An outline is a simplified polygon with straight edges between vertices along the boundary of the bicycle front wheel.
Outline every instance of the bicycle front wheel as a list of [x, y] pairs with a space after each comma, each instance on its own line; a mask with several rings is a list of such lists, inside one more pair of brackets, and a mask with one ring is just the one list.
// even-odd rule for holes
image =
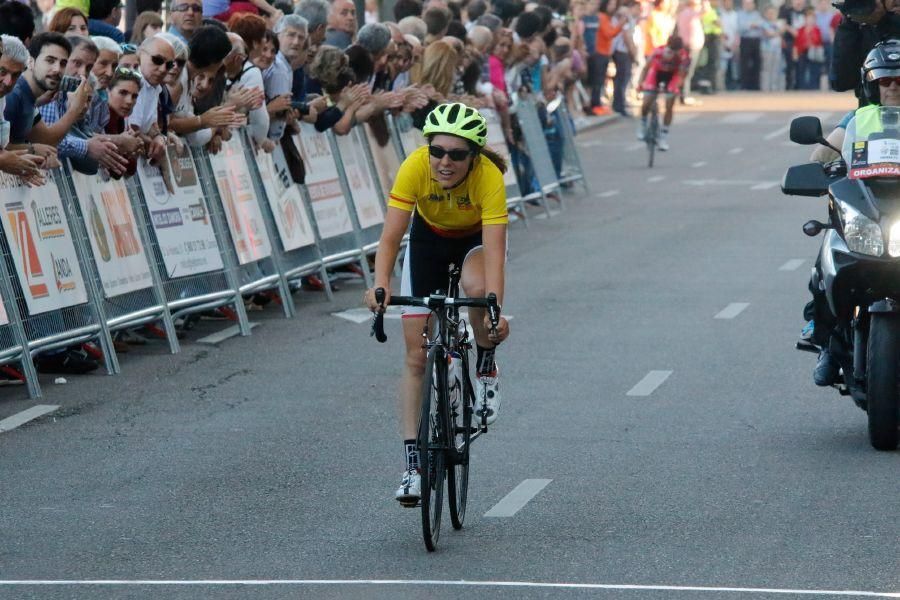
[[468, 360], [463, 359], [463, 371], [464, 375], [461, 393], [460, 405], [455, 409], [451, 409], [450, 419], [453, 430], [453, 448], [450, 452], [451, 460], [451, 465], [448, 469], [448, 499], [451, 521], [454, 529], [460, 530], [463, 526], [465, 516], [469, 475], [470, 453], [469, 445], [471, 434], [472, 419], [475, 397], [469, 375]]
[[446, 418], [447, 394], [447, 373], [446, 358], [441, 348], [434, 348], [429, 352], [423, 381], [421, 414], [417, 437], [420, 465], [421, 489], [421, 512], [423, 537], [427, 550], [435, 551], [440, 533], [444, 480], [446, 475], [445, 452], [449, 445]]
[[650, 121], [648, 125], [647, 138], [646, 136], [648, 151], [648, 167], [652, 168], [654, 165], [655, 152], [657, 143], [659, 129], [658, 114], [657, 110], [653, 109], [650, 116]]

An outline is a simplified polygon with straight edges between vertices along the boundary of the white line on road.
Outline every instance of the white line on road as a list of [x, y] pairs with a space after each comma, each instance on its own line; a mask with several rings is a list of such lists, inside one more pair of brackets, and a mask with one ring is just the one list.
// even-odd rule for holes
[[705, 161], [700, 161], [693, 163], [691, 166], [694, 168], [700, 168], [706, 166], [708, 163]]
[[776, 138], [782, 137], [787, 134], [790, 128], [790, 125], [786, 125], [765, 135], [763, 138], [766, 141], [770, 141]]
[[648, 177], [648, 182], [653, 183], [657, 183], [662, 181], [665, 180], [665, 176], [657, 175], [658, 176], [653, 176], [649, 178]]
[[740, 153], [744, 150], [743, 149], [742, 147], [737, 147], [730, 149], [728, 152], [729, 155], [735, 155]]
[[16, 428], [30, 421], [52, 412], [58, 409], [60, 405], [37, 405], [0, 421], [0, 433], [6, 432]]
[[631, 152], [638, 150], [645, 147], [647, 145], [643, 142], [637, 142], [630, 145], [625, 148], [626, 151]]
[[751, 190], [767, 190], [771, 189], [780, 185], [779, 181], [770, 182], [772, 181], [768, 182], [759, 183], [751, 187]]
[[614, 196], [619, 194], [620, 190], [615, 189], [617, 190], [608, 190], [608, 191], [596, 194], [597, 197], [602, 198], [606, 198]]
[[526, 479], [502, 499], [483, 516], [487, 517], [511, 517], [523, 507], [552, 481], [551, 479]]
[[685, 114], [678, 114], [678, 121], [679, 125], [680, 125], [693, 120], [699, 117], [701, 113], [689, 113]]
[[778, 270], [781, 271], [795, 271], [807, 261], [804, 259], [791, 259], [784, 263]]
[[580, 147], [587, 148], [603, 145], [605, 143], [601, 140], [591, 140], [589, 141], [581, 142], [577, 145]]
[[652, 591], [704, 592], [743, 594], [766, 594], [844, 597], [900, 598], [900, 592], [881, 592], [861, 590], [844, 590], [736, 587], [656, 585], [556, 582], [502, 581], [431, 580], [319, 579], [309, 579], [183, 580], [136, 580], [0, 580], [0, 586], [180, 586], [184, 587], [195, 586], [239, 587], [256, 586], [407, 586], [485, 587], [573, 589]]
[[[227, 328], [197, 340], [198, 343], [210, 344], [214, 345], [241, 334], [239, 325], [234, 325]], [[250, 322], [249, 326], [251, 330], [260, 323]]]
[[726, 124], [743, 124], [752, 123], [760, 119], [763, 115], [763, 113], [757, 112], [743, 112], [741, 113], [734, 113], [722, 118], [721, 123]]
[[746, 309], [751, 304], [742, 302], [736, 302], [730, 304], [716, 315], [715, 315], [714, 319], [733, 319]]
[[650, 372], [625, 395], [630, 396], [638, 396], [642, 397], [651, 395], [660, 385], [666, 381], [673, 371], [669, 370], [655, 370]]

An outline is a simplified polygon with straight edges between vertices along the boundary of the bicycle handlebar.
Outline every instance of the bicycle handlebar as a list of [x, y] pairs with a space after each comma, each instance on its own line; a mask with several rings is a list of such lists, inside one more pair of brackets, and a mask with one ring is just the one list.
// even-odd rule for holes
[[[495, 332], [500, 318], [500, 308], [497, 302], [496, 294], [491, 293], [485, 298], [449, 298], [443, 295], [435, 294], [424, 297], [402, 296], [392, 296], [388, 304], [398, 306], [411, 306], [424, 307], [433, 311], [448, 307], [464, 307], [487, 308], [492, 331]], [[376, 312], [374, 315], [371, 334], [380, 343], [384, 343], [387, 339], [383, 326], [384, 312]], [[378, 287], [375, 291], [375, 298], [380, 307], [384, 307], [385, 297], [385, 290]]]

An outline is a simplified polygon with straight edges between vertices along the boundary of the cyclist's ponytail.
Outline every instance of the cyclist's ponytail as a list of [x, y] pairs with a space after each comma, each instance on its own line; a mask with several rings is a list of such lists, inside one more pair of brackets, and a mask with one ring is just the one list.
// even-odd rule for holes
[[504, 175], [508, 169], [507, 161], [498, 153], [487, 146], [479, 148], [479, 152], [494, 164]]

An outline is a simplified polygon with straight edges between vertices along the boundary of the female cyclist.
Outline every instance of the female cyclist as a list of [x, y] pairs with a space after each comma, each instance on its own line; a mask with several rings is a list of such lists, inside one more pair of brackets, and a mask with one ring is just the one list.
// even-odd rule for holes
[[[424, 296], [447, 287], [449, 264], [462, 265], [461, 285], [468, 297], [483, 297], [493, 292], [502, 306], [503, 298], [508, 216], [503, 175], [505, 161], [485, 146], [487, 129], [485, 120], [476, 110], [460, 103], [438, 105], [426, 118], [423, 133], [429, 142], [406, 158], [396, 176], [375, 261], [375, 288], [384, 288], [389, 302], [391, 275], [404, 233], [413, 219], [402, 272], [401, 295]], [[420, 496], [419, 458], [415, 442], [426, 356], [422, 341], [423, 320], [430, 315], [427, 309], [409, 307], [404, 309], [402, 323], [406, 347], [406, 357], [400, 397], [400, 410], [406, 462], [401, 484], [395, 495], [404, 505], [414, 505]], [[495, 335], [490, 334], [490, 319], [484, 310], [469, 308], [469, 316], [477, 346], [477, 401], [485, 399], [488, 424], [496, 419], [500, 403], [498, 372], [494, 359], [494, 348], [509, 335], [508, 323], [502, 316]], [[385, 309], [375, 301], [374, 288], [366, 291], [365, 301], [372, 311]]]

